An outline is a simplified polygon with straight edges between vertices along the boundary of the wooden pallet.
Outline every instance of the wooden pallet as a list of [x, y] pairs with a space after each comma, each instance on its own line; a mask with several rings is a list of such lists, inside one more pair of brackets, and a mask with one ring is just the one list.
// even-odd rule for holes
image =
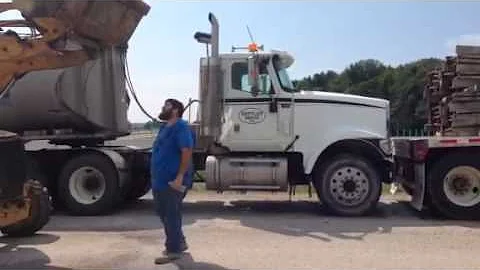
[[431, 130], [445, 134], [477, 135], [480, 128], [480, 46], [466, 46], [460, 45], [456, 47], [456, 56], [447, 56], [442, 66], [433, 70], [426, 75], [425, 86], [423, 95], [426, 103], [428, 124], [426, 124]]

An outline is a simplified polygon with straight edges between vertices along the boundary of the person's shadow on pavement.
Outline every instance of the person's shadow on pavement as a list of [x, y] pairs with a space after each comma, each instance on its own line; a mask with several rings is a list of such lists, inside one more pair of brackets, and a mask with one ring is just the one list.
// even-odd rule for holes
[[50, 264], [51, 260], [49, 256], [39, 249], [35, 248], [36, 245], [47, 245], [58, 241], [60, 237], [56, 235], [43, 233], [37, 233], [36, 235], [27, 237], [17, 237], [19, 238], [4, 236], [0, 237], [0, 269], [16, 269], [20, 268], [25, 269], [45, 269], [68, 270], [71, 268], [58, 267]]
[[206, 269], [211, 270], [230, 270], [230, 269], [214, 264], [202, 262], [196, 262], [193, 258], [190, 253], [187, 252], [183, 257], [172, 263], [179, 267], [179, 269], [197, 269], [202, 270]]

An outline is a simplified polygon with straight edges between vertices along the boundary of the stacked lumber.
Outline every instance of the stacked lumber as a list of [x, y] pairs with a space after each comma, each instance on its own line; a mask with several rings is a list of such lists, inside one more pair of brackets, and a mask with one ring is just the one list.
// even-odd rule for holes
[[426, 104], [428, 124], [425, 126], [431, 133], [435, 133], [447, 136], [473, 136], [480, 135], [480, 46], [463, 46], [460, 45], [456, 47], [456, 56], [448, 56], [442, 66], [432, 71], [427, 75], [424, 93]]

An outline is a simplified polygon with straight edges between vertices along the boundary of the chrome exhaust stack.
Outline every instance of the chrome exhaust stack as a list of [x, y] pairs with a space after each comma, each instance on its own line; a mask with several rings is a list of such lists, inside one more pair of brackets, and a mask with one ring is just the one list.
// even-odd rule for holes
[[[199, 88], [200, 108], [199, 107], [200, 123], [199, 146], [206, 146], [210, 145], [220, 136], [223, 99], [222, 78], [220, 66], [221, 63], [219, 55], [219, 25], [215, 16], [211, 13], [208, 14], [209, 21], [211, 25], [211, 33], [196, 32], [194, 36], [198, 43], [206, 44], [207, 52], [207, 57], [200, 59], [200, 84]], [[209, 56], [209, 44], [211, 47], [211, 56]]]

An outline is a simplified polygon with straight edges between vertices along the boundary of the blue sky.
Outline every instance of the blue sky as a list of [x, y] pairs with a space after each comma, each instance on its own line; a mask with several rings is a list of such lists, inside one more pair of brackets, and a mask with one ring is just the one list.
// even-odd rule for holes
[[[241, 1], [170, 1], [148, 0], [151, 6], [150, 12], [142, 21], [130, 42], [129, 61], [131, 76], [139, 98], [146, 110], [156, 116], [166, 98], [173, 97], [185, 101], [190, 97], [196, 98], [198, 90], [198, 57], [205, 55], [205, 46], [194, 41], [193, 34], [197, 31], [209, 31], [208, 13], [213, 12], [218, 18], [220, 25], [220, 51], [230, 51], [232, 45], [245, 46], [249, 41], [246, 25], [249, 26], [257, 42], [265, 45], [265, 50], [276, 49], [289, 51], [295, 58], [295, 62], [291, 69], [290, 73], [293, 78], [298, 78], [329, 69], [340, 71], [351, 63], [361, 59], [374, 58], [391, 65], [397, 65], [421, 58], [430, 57], [443, 57], [454, 52], [455, 44], [480, 44], [480, 2], [380, 2], [370, 1], [364, 2], [350, 1], [333, 2], [315, 1]], [[147, 121], [134, 102], [129, 111], [130, 122]]]
[[[459, 42], [480, 44], [480, 20], [478, 16], [480, 2], [381, 2], [369, 1], [365, 2], [281, 1], [210, 1], [162, 1], [150, 0], [152, 10], [143, 20], [131, 42], [129, 57], [134, 82], [139, 96], [148, 111], [156, 114], [165, 98], [175, 97], [185, 101], [190, 97], [197, 97], [198, 85], [198, 58], [206, 52], [204, 46], [195, 42], [193, 35], [196, 30], [209, 31], [208, 12], [213, 12], [218, 18], [220, 25], [220, 51], [229, 51], [232, 45], [243, 46], [249, 43], [249, 38], [246, 25], [250, 27], [256, 41], [264, 45], [266, 50], [273, 49], [286, 50], [293, 54], [296, 60], [290, 71], [292, 77], [299, 78], [320, 71], [330, 69], [340, 71], [354, 61], [367, 58], [376, 58], [387, 64], [395, 65], [426, 57], [442, 57], [453, 52], [454, 44]], [[134, 104], [129, 114], [132, 121], [145, 120]]]

